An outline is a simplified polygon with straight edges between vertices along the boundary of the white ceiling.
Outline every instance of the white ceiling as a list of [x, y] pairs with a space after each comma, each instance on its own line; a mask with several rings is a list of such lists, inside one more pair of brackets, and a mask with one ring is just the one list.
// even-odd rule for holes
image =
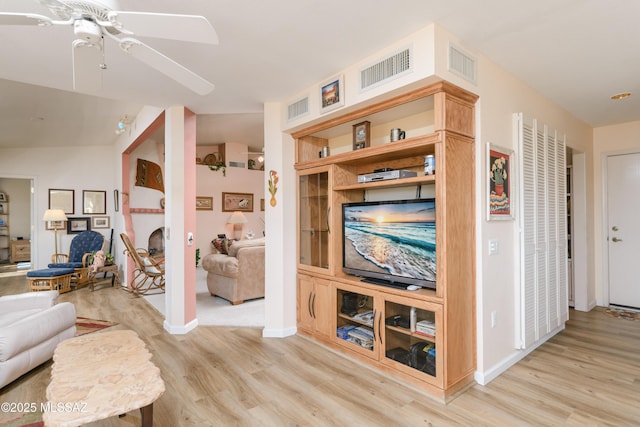
[[[217, 85], [210, 95], [199, 96], [125, 54], [111, 40], [106, 39], [105, 54], [108, 68], [104, 73], [102, 91], [94, 96], [72, 92], [71, 43], [74, 38], [71, 27], [0, 26], [0, 147], [63, 146], [113, 143], [117, 120], [125, 115], [134, 116], [142, 105], [167, 106], [183, 104], [198, 114], [198, 142], [207, 144], [228, 141], [261, 144], [261, 114], [263, 102], [283, 100], [434, 21], [460, 38], [466, 47], [484, 55], [594, 127], [640, 119], [640, 24], [640, 2], [633, 0], [539, 0], [527, 2], [508, 0], [400, 0], [393, 2], [373, 2], [369, 0], [232, 0], [120, 0], [120, 10], [204, 15], [219, 33], [219, 46], [154, 39], [140, 39]], [[0, 12], [29, 12], [52, 16], [47, 9], [32, 0], [0, 0]], [[609, 96], [627, 90], [635, 96], [614, 103]]]

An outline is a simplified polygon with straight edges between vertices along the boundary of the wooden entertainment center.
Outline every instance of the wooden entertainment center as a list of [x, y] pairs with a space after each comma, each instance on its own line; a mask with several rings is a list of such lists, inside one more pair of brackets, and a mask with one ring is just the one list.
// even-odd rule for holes
[[[476, 364], [475, 339], [475, 138], [475, 105], [477, 96], [445, 81], [441, 81], [305, 128], [292, 134], [296, 144], [296, 167], [298, 179], [298, 245], [297, 318], [299, 332], [427, 391], [444, 401], [472, 383]], [[371, 192], [407, 190], [414, 187], [417, 194], [429, 194], [436, 199], [436, 290], [424, 289], [412, 291], [365, 283], [342, 271], [342, 204], [364, 201]], [[416, 177], [360, 183], [357, 176], [383, 168], [416, 171]], [[369, 121], [370, 145], [355, 150], [354, 126]], [[414, 314], [414, 319], [435, 325], [435, 333], [419, 333], [406, 323], [394, 324], [392, 318], [409, 319]], [[424, 165], [426, 155], [435, 155], [435, 174], [425, 176]], [[389, 143], [389, 133], [392, 128], [402, 128], [406, 133], [406, 139]], [[344, 312], [342, 304], [350, 299], [357, 304], [357, 312]], [[324, 146], [329, 148], [329, 156], [319, 158]], [[358, 337], [358, 330], [372, 336]]]

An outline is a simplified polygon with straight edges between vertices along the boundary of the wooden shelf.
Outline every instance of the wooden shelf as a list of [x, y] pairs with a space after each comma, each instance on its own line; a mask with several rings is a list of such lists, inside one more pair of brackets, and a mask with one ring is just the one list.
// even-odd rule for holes
[[[445, 400], [473, 382], [475, 367], [475, 247], [471, 243], [475, 234], [475, 220], [473, 216], [475, 182], [475, 95], [447, 83], [440, 82], [308, 127], [291, 135], [295, 139], [298, 183], [298, 330], [353, 357], [382, 369]], [[411, 291], [366, 283], [342, 270], [343, 239], [342, 232], [342, 204], [363, 201], [370, 196], [394, 198], [397, 187], [424, 186], [436, 201], [436, 288]], [[432, 343], [436, 349], [435, 372], [427, 372], [389, 358], [386, 353], [397, 348], [409, 352], [419, 342]], [[377, 338], [371, 350], [364, 350], [336, 337], [335, 324], [363, 325], [372, 329]], [[418, 318], [433, 318], [437, 333], [431, 337], [385, 323], [386, 317], [396, 315], [408, 316], [412, 309], [418, 310]], [[343, 294], [348, 292], [368, 297], [367, 308], [375, 311], [373, 325], [343, 314], [340, 306]], [[358, 176], [382, 168], [416, 171], [418, 176], [393, 180], [358, 183]], [[371, 121], [371, 147], [351, 151], [351, 130], [353, 125], [364, 120]], [[385, 142], [379, 137], [393, 127], [406, 128], [409, 138], [395, 142]], [[435, 175], [424, 175], [424, 160], [427, 155], [435, 156]], [[317, 184], [313, 189], [328, 197], [308, 196], [303, 184], [314, 179]], [[309, 228], [323, 229], [326, 224], [332, 232], [311, 237]], [[337, 153], [324, 158], [316, 157], [324, 145]], [[428, 100], [414, 102], [428, 96]]]
[[393, 180], [378, 181], [366, 183], [361, 183], [346, 185], [338, 185], [334, 186], [334, 191], [357, 190], [363, 190], [375, 188], [390, 188], [415, 185], [430, 184], [435, 183], [435, 175], [428, 175], [426, 176], [418, 176], [416, 177]]

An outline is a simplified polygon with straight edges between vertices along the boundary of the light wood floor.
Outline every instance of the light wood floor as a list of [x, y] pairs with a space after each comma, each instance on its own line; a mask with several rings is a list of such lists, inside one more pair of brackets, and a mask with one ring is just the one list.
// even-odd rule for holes
[[[387, 377], [298, 336], [281, 339], [262, 339], [260, 329], [242, 328], [199, 327], [185, 336], [173, 336], [163, 331], [161, 315], [141, 298], [135, 299], [117, 289], [101, 287], [91, 294], [87, 288], [61, 295], [59, 300], [74, 302], [79, 316], [120, 322], [116, 328], [133, 329], [145, 341], [153, 354], [153, 361], [161, 369], [167, 390], [154, 406], [154, 426], [456, 426], [460, 425], [477, 426], [640, 426], [640, 322], [611, 318], [596, 310], [586, 313], [572, 311], [566, 329], [488, 385], [473, 387], [447, 405], [438, 403]], [[0, 391], [0, 402], [44, 402], [51, 366], [50, 361]], [[114, 418], [90, 425], [95, 426], [135, 426], [140, 422], [139, 411], [134, 411], [121, 418]], [[27, 290], [25, 278], [0, 279], [0, 296]]]

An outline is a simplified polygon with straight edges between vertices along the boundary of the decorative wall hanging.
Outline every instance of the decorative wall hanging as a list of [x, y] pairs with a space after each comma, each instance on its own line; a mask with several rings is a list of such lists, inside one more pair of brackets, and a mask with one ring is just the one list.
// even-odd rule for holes
[[213, 210], [213, 197], [196, 196], [196, 210]]
[[68, 218], [67, 225], [67, 234], [78, 234], [84, 231], [91, 230], [91, 217], [76, 217], [74, 218]]
[[74, 190], [60, 189], [49, 189], [49, 209], [58, 209], [62, 210], [67, 214], [74, 214]]
[[148, 188], [155, 189], [164, 193], [164, 187], [162, 171], [160, 165], [143, 159], [137, 159], [137, 172], [135, 185]]
[[275, 196], [277, 191], [277, 186], [278, 180], [279, 180], [277, 171], [273, 170], [270, 170], [269, 175], [269, 179], [268, 183], [269, 191], [271, 195], [270, 204], [273, 207], [275, 207], [277, 203]]
[[487, 142], [487, 168], [488, 216], [488, 220], [509, 220], [514, 219], [514, 212], [512, 202], [512, 174], [513, 150], [499, 147]]
[[249, 193], [230, 193], [222, 192], [222, 212], [233, 212], [237, 211], [244, 212], [253, 212], [253, 194]]
[[83, 190], [83, 214], [106, 214], [106, 191], [97, 191]]
[[331, 111], [344, 105], [344, 80], [342, 75], [339, 75], [320, 85], [320, 97], [321, 99], [320, 112], [323, 113]]

